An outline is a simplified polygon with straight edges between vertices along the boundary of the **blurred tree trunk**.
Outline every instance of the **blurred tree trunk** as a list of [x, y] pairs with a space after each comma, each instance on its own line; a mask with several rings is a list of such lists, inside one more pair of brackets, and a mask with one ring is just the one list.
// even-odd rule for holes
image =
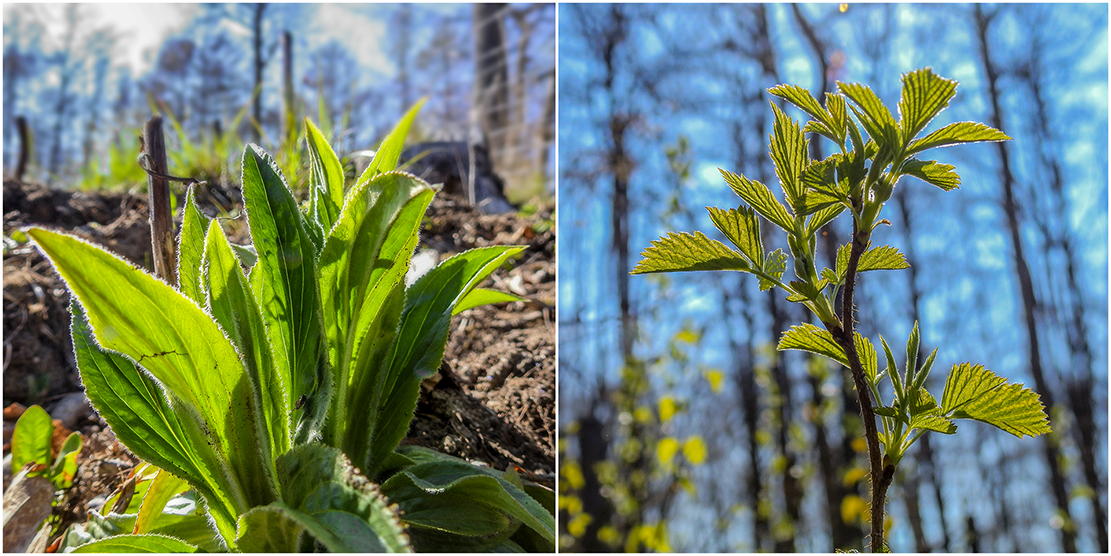
[[294, 88], [293, 83], [293, 41], [291, 32], [286, 29], [281, 35], [283, 90], [283, 107], [285, 128], [282, 141], [296, 142], [297, 129]]
[[409, 60], [413, 31], [412, 4], [398, 4], [397, 11], [392, 18], [392, 23], [389, 30], [390, 40], [389, 50], [393, 57], [397, 70], [397, 79], [402, 110], [408, 110], [413, 104], [410, 75], [410, 65]]
[[[1069, 408], [1076, 419], [1077, 425], [1073, 430], [1080, 449], [1081, 466], [1085, 481], [1092, 492], [1091, 498], [1095, 527], [1100, 551], [1106, 553], [1108, 549], [1107, 515], [1099, 493], [1107, 492], [1107, 487], [1096, 467], [1095, 455], [1098, 449], [1095, 404], [1093, 398], [1096, 388], [1092, 370], [1093, 355], [1088, 340], [1088, 332], [1085, 320], [1086, 306], [1077, 270], [1081, 262], [1069, 231], [1069, 203], [1065, 192], [1064, 175], [1059, 158], [1053, 151], [1054, 130], [1049, 120], [1049, 108], [1042, 90], [1043, 83], [1042, 50], [1035, 34], [1033, 50], [1025, 68], [1020, 69], [1017, 76], [1029, 87], [1035, 110], [1034, 124], [1036, 131], [1031, 138], [1037, 145], [1035, 149], [1039, 154], [1040, 162], [1048, 171], [1049, 194], [1052, 200], [1046, 206], [1047, 217], [1057, 225], [1043, 224], [1047, 250], [1055, 246], [1061, 251], [1061, 257], [1065, 260], [1064, 275], [1067, 287], [1055, 289], [1070, 300], [1058, 309], [1065, 314], [1064, 325], [1070, 348], [1072, 373], [1066, 380], [1066, 392]], [[1038, 29], [1032, 28], [1032, 34], [1038, 33]], [[1106, 414], [1106, 407], [1100, 410]]]
[[[1035, 381], [1036, 389], [1051, 415], [1055, 406], [1053, 394], [1049, 388], [1042, 365], [1036, 315], [1037, 305], [1032, 278], [1023, 250], [1017, 204], [1014, 195], [1015, 178], [1011, 170], [1007, 142], [997, 142], [1001, 166], [1003, 193], [1002, 205], [1014, 252], [1014, 261], [1021, 294], [1021, 303], [1029, 345], [1029, 357], [1031, 373]], [[1069, 510], [1068, 486], [1060, 464], [1059, 438], [1057, 433], [1051, 433], [1042, 439], [1046, 462], [1049, 467], [1051, 488], [1056, 506], [1065, 523], [1061, 529], [1062, 545], [1065, 552], [1076, 552], [1074, 523]], [[981, 5], [975, 5], [974, 17], [981, 60], [987, 85], [990, 105], [989, 124], [997, 129], [1004, 130], [1000, 96], [997, 85], [999, 74], [991, 58], [991, 47], [988, 37], [988, 28], [998, 9], [990, 14], [986, 13]]]
[[502, 17], [508, 5], [500, 3], [474, 4], [473, 19], [475, 73], [475, 90], [474, 109], [477, 115], [477, 121], [482, 131], [495, 167], [503, 168], [507, 140], [509, 87], [507, 55]]
[[57, 52], [56, 57], [59, 76], [59, 82], [55, 99], [55, 117], [51, 140], [51, 149], [49, 154], [48, 169], [51, 174], [57, 174], [61, 168], [64, 154], [64, 135], [69, 131], [67, 128], [70, 122], [69, 110], [70, 98], [70, 87], [75, 77], [79, 66], [71, 62], [71, 54], [78, 29], [78, 21], [77, 6], [71, 4], [65, 8], [65, 15], [67, 23], [63, 47]]
[[263, 56], [262, 22], [265, 9], [267, 5], [263, 3], [259, 3], [254, 6], [252, 21], [253, 33], [252, 37], [253, 45], [253, 67], [254, 83], [252, 107], [252, 115], [254, 122], [252, 129], [255, 144], [261, 142], [263, 73], [265, 62]]

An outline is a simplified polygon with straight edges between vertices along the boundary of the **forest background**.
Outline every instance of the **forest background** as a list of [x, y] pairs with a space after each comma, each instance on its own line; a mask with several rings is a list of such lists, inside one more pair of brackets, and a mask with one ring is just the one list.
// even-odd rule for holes
[[[861, 421], [852, 386], [842, 368], [800, 353], [776, 354], [775, 340], [803, 315], [774, 292], [760, 292], [747, 277], [727, 272], [628, 276], [640, 252], [665, 231], [702, 231], [718, 237], [703, 207], [740, 205], [717, 171], [722, 167], [776, 187], [766, 145], [772, 125], [767, 88], [780, 83], [800, 84], [820, 99], [840, 81], [868, 84], [889, 107], [900, 98], [900, 74], [923, 66], [960, 83], [955, 100], [930, 130], [952, 121], [975, 120], [1004, 130], [1014, 141], [941, 150], [935, 157], [958, 167], [962, 190], [948, 193], [908, 179], [899, 184], [886, 212], [893, 225], [878, 228], [873, 239], [906, 253], [911, 270], [866, 275], [857, 294], [862, 334], [899, 343], [918, 320], [925, 350], [940, 346], [937, 369], [971, 360], [1038, 391], [1050, 414], [1054, 434], [1025, 442], [974, 422], [955, 436], [927, 435], [904, 461], [889, 496], [889, 540], [892, 551], [1107, 551], [1107, 326], [1108, 86], [1107, 5], [958, 5], [864, 4], [778, 5], [559, 5], [560, 351], [561, 548], [579, 551], [823, 551], [863, 548], [868, 483]], [[847, 222], [837, 222], [817, 250], [827, 258], [848, 237]], [[832, 145], [811, 139], [814, 159], [827, 155]]]
[[[195, 160], [181, 160], [181, 151], [194, 147], [225, 167], [221, 181], [238, 182], [232, 165], [248, 140], [275, 152], [289, 143], [290, 130], [308, 115], [325, 132], [340, 156], [373, 148], [403, 113], [423, 96], [430, 97], [416, 122], [410, 141], [485, 141], [513, 201], [527, 201], [538, 195], [550, 197], [554, 190], [555, 29], [553, 4], [6, 4], [4, 9], [3, 166], [11, 172], [18, 166], [18, 115], [26, 119], [33, 145], [25, 178], [85, 189], [126, 189], [147, 181], [134, 162], [140, 126], [157, 110], [174, 120], [170, 138], [171, 169], [187, 174]], [[481, 40], [498, 30], [499, 41]]]

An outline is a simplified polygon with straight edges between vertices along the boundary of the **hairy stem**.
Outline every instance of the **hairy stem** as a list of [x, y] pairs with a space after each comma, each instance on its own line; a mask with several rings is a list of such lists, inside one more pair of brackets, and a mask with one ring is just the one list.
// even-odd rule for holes
[[871, 501], [871, 520], [870, 545], [873, 552], [881, 551], [884, 546], [884, 510], [885, 496], [894, 474], [894, 465], [884, 465], [880, 450], [879, 437], [871, 398], [862, 365], [855, 345], [854, 336], [853, 298], [855, 287], [855, 279], [860, 259], [868, 245], [870, 237], [870, 229], [860, 229], [858, 221], [854, 219], [853, 240], [846, 275], [844, 295], [842, 302], [842, 322], [840, 327], [834, 327], [828, 330], [845, 352], [850, 368], [858, 398], [865, 430], [865, 436], [869, 457], [870, 477], [872, 486]]

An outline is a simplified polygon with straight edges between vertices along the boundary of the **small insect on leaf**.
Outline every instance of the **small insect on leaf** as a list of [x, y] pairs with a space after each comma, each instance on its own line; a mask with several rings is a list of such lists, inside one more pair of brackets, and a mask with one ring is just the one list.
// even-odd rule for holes
[[307, 395], [303, 394], [302, 394], [295, 404], [294, 409], [297, 410], [301, 409], [301, 408], [307, 401]]

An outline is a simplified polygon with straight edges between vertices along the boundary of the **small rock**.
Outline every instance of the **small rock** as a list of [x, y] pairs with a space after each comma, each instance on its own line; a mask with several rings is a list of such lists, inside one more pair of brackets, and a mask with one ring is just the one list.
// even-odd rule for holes
[[51, 418], [60, 420], [65, 427], [71, 430], [77, 429], [84, 420], [91, 416], [92, 410], [87, 398], [84, 392], [75, 392], [63, 396], [53, 407], [50, 412]]

